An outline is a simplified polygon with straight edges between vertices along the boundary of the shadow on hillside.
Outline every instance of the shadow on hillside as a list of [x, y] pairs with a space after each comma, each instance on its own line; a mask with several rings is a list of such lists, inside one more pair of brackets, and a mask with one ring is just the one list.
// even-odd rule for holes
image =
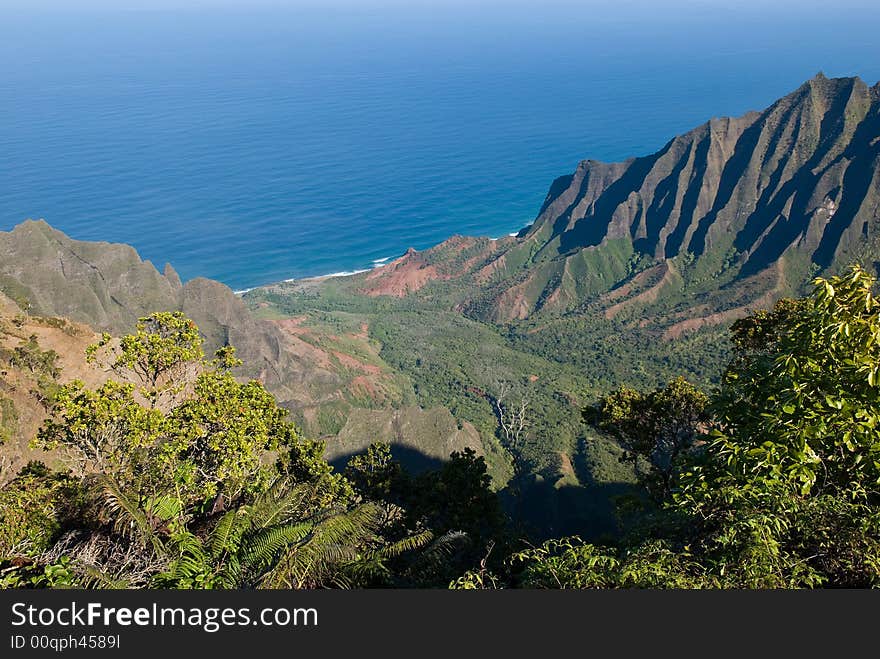
[[[408, 446], [397, 444], [391, 444], [392, 457], [401, 464], [406, 471], [413, 475], [421, 474], [427, 471], [436, 470], [443, 466], [445, 461], [426, 454], [417, 449]], [[365, 450], [344, 453], [328, 460], [335, 470], [342, 472], [350, 459], [354, 456], [365, 452]]]
[[589, 542], [609, 542], [619, 535], [619, 530], [615, 502], [618, 497], [635, 494], [638, 490], [630, 483], [596, 483], [578, 486], [566, 485], [558, 487], [551, 481], [538, 478], [523, 487], [522, 502], [517, 501], [509, 486], [499, 493], [510, 516], [520, 519], [518, 525], [526, 535], [537, 541], [553, 537], [577, 535]]
[[[518, 499], [515, 495], [515, 490], [510, 483], [498, 492], [503, 506], [513, 522], [512, 527], [515, 533], [536, 543], [549, 538], [570, 535], [577, 535], [590, 542], [612, 541], [619, 533], [615, 499], [621, 496], [634, 494], [638, 490], [630, 483], [592, 483], [580, 486], [565, 485], [557, 486], [552, 480], [533, 475], [522, 487], [523, 495]], [[410, 475], [416, 475], [441, 468], [445, 461], [426, 454], [412, 447], [401, 445], [392, 445], [392, 455]], [[337, 471], [342, 472], [350, 458], [363, 452], [354, 450], [328, 460]]]

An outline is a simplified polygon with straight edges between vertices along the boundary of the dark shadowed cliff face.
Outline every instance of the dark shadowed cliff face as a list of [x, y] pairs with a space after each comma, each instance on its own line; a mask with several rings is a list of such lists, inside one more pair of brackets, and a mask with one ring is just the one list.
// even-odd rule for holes
[[658, 153], [613, 165], [583, 161], [565, 188], [550, 198], [527, 238], [542, 242], [541, 251], [554, 255], [566, 255], [616, 239], [632, 240], [635, 251], [657, 259], [672, 258], [688, 252], [698, 258], [712, 251], [734, 249], [741, 274], [748, 275], [765, 269], [790, 249], [802, 253], [821, 266], [829, 265], [874, 227], [878, 198], [878, 156], [880, 152], [880, 85], [870, 89], [858, 78], [830, 80], [819, 75], [763, 112], [732, 119], [715, 119], [671, 141]]
[[[471, 290], [461, 290], [456, 304], [469, 315], [497, 322], [523, 319], [543, 310], [563, 312], [594, 305], [614, 316], [625, 306], [641, 306], [674, 297], [694, 301], [710, 293], [718, 294], [718, 303], [695, 314], [723, 311], [796, 290], [813, 274], [858, 259], [870, 261], [878, 254], [880, 187], [880, 85], [870, 88], [858, 78], [827, 79], [820, 74], [764, 111], [737, 118], [714, 119], [669, 142], [659, 152], [612, 165], [586, 159], [573, 174], [554, 181], [535, 223], [516, 238], [461, 247], [452, 240], [424, 253], [407, 255], [413, 289], [425, 289], [427, 280], [446, 282], [467, 279]], [[399, 262], [366, 283], [365, 292], [400, 294], [402, 281], [408, 279]]]

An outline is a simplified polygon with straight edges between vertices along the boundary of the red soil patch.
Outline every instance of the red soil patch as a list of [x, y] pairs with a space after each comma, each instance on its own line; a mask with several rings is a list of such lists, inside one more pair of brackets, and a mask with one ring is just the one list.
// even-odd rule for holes
[[344, 367], [360, 371], [366, 374], [375, 375], [381, 375], [381, 369], [377, 366], [365, 363], [350, 355], [335, 350], [330, 352]]
[[488, 282], [496, 272], [505, 267], [506, 258], [506, 254], [502, 254], [497, 258], [477, 271], [473, 279], [480, 284]]
[[562, 477], [576, 478], [576, 473], [572, 462], [568, 454], [561, 451], [557, 453], [560, 462], [559, 467], [559, 472]]
[[349, 387], [352, 394], [359, 397], [365, 395], [375, 400], [379, 400], [380, 397], [374, 382], [372, 382], [367, 376], [357, 376], [351, 380]]
[[[454, 276], [461, 276], [465, 274], [470, 273], [477, 264], [483, 262], [498, 251], [500, 246], [500, 240], [491, 241], [474, 255], [464, 261], [454, 274]], [[479, 278], [479, 272], [493, 264], [497, 263], [498, 259], [504, 259], [503, 255], [496, 259], [479, 271], [475, 278], [480, 283], [484, 283]]]
[[273, 320], [274, 323], [287, 333], [299, 336], [312, 333], [306, 328], [302, 327], [302, 323], [306, 320], [306, 316], [297, 316], [283, 319]]
[[523, 292], [523, 286], [517, 286], [510, 289], [497, 298], [496, 308], [498, 311], [497, 315], [503, 320], [507, 321], [516, 320], [522, 320], [526, 318], [530, 315], [532, 309]]
[[669, 340], [678, 338], [686, 332], [695, 330], [703, 327], [721, 324], [729, 320], [734, 320], [743, 317], [749, 313], [750, 309], [746, 307], [738, 307], [733, 309], [704, 316], [681, 321], [669, 327], [663, 334], [663, 340]]
[[784, 283], [782, 265], [781, 261], [777, 261], [776, 265], [754, 276], [754, 280], [772, 278], [773, 286], [758, 298], [750, 302], [722, 312], [718, 312], [699, 317], [687, 319], [674, 324], [665, 330], [663, 337], [664, 341], [679, 338], [683, 333], [707, 326], [720, 324], [730, 320], [736, 320], [746, 316], [756, 310], [771, 306], [779, 296], [783, 288]]
[[[622, 298], [628, 295], [637, 287], [648, 284], [648, 287], [631, 298], [623, 299], [605, 310], [604, 314], [607, 319], [612, 319], [621, 311], [629, 306], [636, 304], [646, 304], [656, 301], [663, 287], [673, 278], [674, 271], [670, 263], [664, 262], [648, 269], [635, 276], [631, 281], [606, 295], [605, 300], [610, 301]], [[650, 286], [650, 281], [660, 274], [660, 279]]]
[[[560, 283], [545, 300], [542, 305], [542, 308], [558, 308], [564, 305], [562, 298], [564, 291], [563, 287]], [[570, 297], [567, 293], [565, 297]], [[567, 268], [567, 263], [565, 267]]]
[[665, 268], [665, 262], [651, 267], [637, 274], [627, 283], [609, 292], [603, 296], [604, 300], [610, 302], [627, 296], [631, 293], [633, 289], [641, 286], [645, 284], [656, 274]]
[[371, 271], [365, 278], [366, 285], [360, 289], [361, 293], [370, 296], [386, 295], [401, 298], [419, 290], [432, 280], [450, 278], [439, 274], [435, 266], [425, 263], [424, 257], [411, 248], [404, 256], [382, 267]]
[[304, 340], [303, 337], [310, 337], [314, 336], [310, 330], [300, 326], [304, 318], [298, 317], [294, 318], [273, 321], [282, 331], [287, 339], [285, 347], [294, 355], [308, 360], [316, 366], [327, 369], [332, 369], [333, 365], [328, 352], [319, 348]]

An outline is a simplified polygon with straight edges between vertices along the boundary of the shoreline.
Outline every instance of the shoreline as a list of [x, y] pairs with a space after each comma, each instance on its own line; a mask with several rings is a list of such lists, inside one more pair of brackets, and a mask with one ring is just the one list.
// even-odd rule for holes
[[290, 283], [300, 281], [320, 281], [332, 278], [351, 276], [364, 273], [382, 267], [392, 260], [400, 257], [388, 257], [377, 259], [372, 262], [374, 265], [369, 268], [364, 268], [347, 271], [342, 271], [319, 275], [284, 279], [279, 281], [238, 290], [233, 290], [233, 294], [237, 296], [243, 295], [258, 288], [263, 288], [283, 283]]
[[[371, 260], [371, 267], [336, 272], [312, 276], [290, 278], [237, 290], [233, 290], [233, 295], [240, 296], [256, 289], [263, 288], [283, 283], [290, 283], [299, 281], [314, 282], [332, 278], [352, 276], [383, 267], [405, 255], [405, 251], [397, 256], [388, 256]], [[507, 233], [502, 237], [518, 237], [523, 230], [531, 228], [534, 222], [530, 222], [525, 225], [518, 231]], [[497, 241], [501, 237], [487, 237], [491, 241]]]

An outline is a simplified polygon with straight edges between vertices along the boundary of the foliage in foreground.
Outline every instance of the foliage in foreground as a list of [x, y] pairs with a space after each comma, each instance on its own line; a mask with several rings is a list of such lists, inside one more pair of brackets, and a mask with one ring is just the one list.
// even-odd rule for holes
[[734, 356], [702, 419], [701, 400], [680, 381], [647, 395], [621, 389], [586, 415], [621, 437], [633, 460], [641, 460], [650, 494], [661, 495], [658, 506], [646, 505], [626, 540], [615, 547], [598, 547], [573, 538], [556, 539], [509, 556], [501, 574], [474, 570], [452, 584], [461, 588], [512, 586], [550, 588], [663, 587], [785, 588], [790, 587], [872, 587], [880, 585], [880, 304], [872, 293], [875, 277], [855, 266], [843, 276], [815, 281], [812, 295], [802, 300], [781, 300], [771, 312], [760, 312], [733, 325]]
[[228, 373], [235, 360], [229, 348], [210, 361], [202, 355], [199, 333], [180, 314], [155, 314], [119, 343], [107, 338], [90, 353], [120, 375], [94, 391], [72, 382], [55, 395], [55, 415], [37, 436], [41, 445], [66, 450], [73, 471], [60, 474], [32, 464], [0, 492], [0, 585], [24, 587], [154, 587], [195, 588], [417, 586], [450, 585], [455, 588], [729, 588], [872, 587], [880, 585], [880, 303], [873, 296], [875, 277], [855, 266], [843, 276], [816, 280], [810, 297], [785, 301], [736, 323], [732, 330], [733, 356], [718, 390], [707, 396], [680, 378], [648, 393], [621, 388], [584, 413], [586, 420], [615, 438], [638, 470], [644, 495], [620, 501], [621, 535], [601, 546], [571, 536], [512, 546], [496, 496], [490, 492], [485, 462], [471, 452], [455, 454], [442, 469], [415, 477], [405, 473], [385, 445], [374, 445], [338, 475], [322, 458], [322, 444], [303, 440], [259, 382], [240, 383]]
[[[0, 491], [0, 585], [7, 587], [202, 588], [283, 588], [414, 585], [426, 574], [441, 574], [447, 582], [449, 566], [466, 559], [474, 540], [457, 527], [468, 523], [467, 506], [482, 499], [485, 511], [498, 503], [489, 489], [483, 460], [472, 454], [453, 456], [452, 467], [436, 475], [426, 475], [418, 496], [408, 497], [409, 510], [389, 517], [387, 503], [356, 487], [322, 458], [323, 444], [303, 439], [272, 396], [257, 381], [239, 382], [229, 372], [238, 362], [229, 346], [207, 360], [197, 327], [181, 313], [157, 313], [141, 320], [135, 333], [117, 341], [107, 336], [88, 350], [89, 359], [104, 364], [115, 378], [92, 390], [77, 380], [59, 388], [51, 417], [34, 440], [39, 447], [62, 452], [70, 469], [55, 473], [41, 464], [30, 465]], [[420, 497], [436, 497], [450, 477], [459, 503], [444, 506], [448, 516], [439, 518]]]

